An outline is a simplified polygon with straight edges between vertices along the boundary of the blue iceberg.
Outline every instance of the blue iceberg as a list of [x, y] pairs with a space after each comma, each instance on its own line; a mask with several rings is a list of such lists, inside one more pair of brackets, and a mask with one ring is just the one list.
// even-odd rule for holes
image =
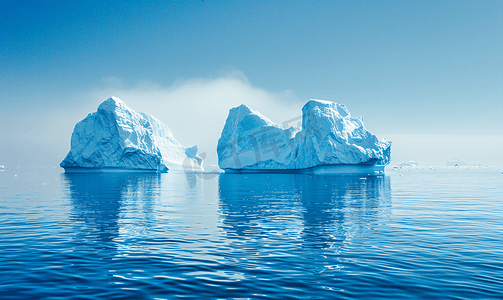
[[365, 128], [362, 119], [352, 117], [344, 105], [322, 100], [313, 99], [302, 107], [302, 128], [281, 126], [273, 122], [258, 112], [244, 105], [230, 109], [228, 116], [217, 147], [219, 166], [227, 172], [303, 172], [319, 174], [327, 173], [346, 174], [378, 174], [384, 172], [384, 168], [390, 161], [391, 142], [385, 139], [380, 140]]
[[192, 169], [202, 171], [202, 160], [197, 154], [197, 145], [186, 149], [174, 138], [170, 129], [159, 120], [147, 113], [138, 113], [131, 109], [121, 100], [115, 97], [111, 97], [100, 104], [97, 111], [88, 115], [85, 119], [76, 124], [71, 139], [71, 149], [60, 165], [67, 172], [96, 171], [112, 171], [121, 170], [166, 172], [170, 169], [183, 169], [183, 164], [190, 164]]

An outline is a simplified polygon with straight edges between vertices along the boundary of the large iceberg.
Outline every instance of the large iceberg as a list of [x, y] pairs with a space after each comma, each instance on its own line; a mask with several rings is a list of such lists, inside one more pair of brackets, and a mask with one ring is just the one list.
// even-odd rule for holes
[[383, 172], [390, 159], [391, 142], [385, 139], [380, 140], [364, 127], [362, 119], [352, 117], [344, 105], [322, 100], [313, 99], [302, 107], [302, 128], [281, 126], [273, 122], [258, 112], [244, 105], [230, 109], [228, 116], [217, 147], [219, 166], [227, 172], [294, 171], [317, 173], [366, 173], [373, 174]]
[[169, 169], [182, 169], [184, 165], [189, 165], [191, 170], [202, 171], [202, 160], [197, 154], [197, 145], [186, 149], [174, 138], [170, 129], [159, 120], [147, 113], [138, 113], [131, 109], [121, 100], [115, 97], [111, 97], [100, 104], [96, 113], [91, 113], [75, 126], [71, 139], [71, 149], [65, 159], [61, 162], [60, 166], [65, 168], [65, 172], [72, 172], [96, 170], [119, 170], [152, 171], [165, 172]]

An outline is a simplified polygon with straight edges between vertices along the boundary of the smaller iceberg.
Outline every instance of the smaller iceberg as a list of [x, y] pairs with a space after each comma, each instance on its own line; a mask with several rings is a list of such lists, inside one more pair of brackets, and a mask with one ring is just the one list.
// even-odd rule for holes
[[467, 164], [463, 161], [455, 157], [453, 158], [452, 158], [446, 162], [446, 165], [449, 166], [466, 166]]
[[0, 171], [3, 171], [5, 168], [3, 165], [0, 165]]
[[418, 167], [418, 163], [416, 161], [410, 160], [410, 161], [402, 163], [398, 165], [393, 167], [393, 169], [397, 169], [410, 168], [414, 168]]
[[111, 171], [121, 170], [166, 172], [172, 169], [182, 170], [184, 164], [189, 165], [193, 171], [203, 171], [202, 164], [202, 158], [197, 155], [198, 150], [197, 145], [186, 149], [174, 138], [170, 129], [159, 120], [147, 113], [138, 113], [131, 109], [121, 100], [115, 97], [111, 97], [100, 104], [96, 112], [90, 114], [75, 126], [71, 139], [71, 149], [60, 165], [66, 172]]
[[302, 128], [293, 127], [285, 128], [273, 122], [258, 112], [244, 105], [230, 109], [230, 111], [217, 146], [219, 166], [227, 172], [296, 172], [320, 174], [379, 174], [384, 172], [384, 168], [390, 161], [391, 142], [385, 139], [380, 140], [365, 128], [362, 119], [352, 117], [344, 105], [322, 100], [313, 99], [304, 105], [302, 109]]

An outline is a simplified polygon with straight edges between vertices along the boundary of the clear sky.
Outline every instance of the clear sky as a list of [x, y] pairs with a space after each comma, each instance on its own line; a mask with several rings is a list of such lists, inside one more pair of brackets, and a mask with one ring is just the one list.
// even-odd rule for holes
[[244, 102], [279, 123], [299, 114], [303, 103], [312, 98], [329, 100], [345, 104], [354, 116], [363, 116], [367, 128], [380, 137], [393, 137], [393, 164], [411, 159], [426, 163], [443, 163], [454, 156], [473, 164], [503, 164], [503, 1], [215, 1], [0, 1], [0, 165], [34, 164], [56, 167], [68, 152], [72, 127], [109, 96], [118, 96], [133, 109], [150, 113], [172, 128], [176, 138], [186, 146], [200, 144], [203, 151], [211, 152], [223, 126], [228, 109]]

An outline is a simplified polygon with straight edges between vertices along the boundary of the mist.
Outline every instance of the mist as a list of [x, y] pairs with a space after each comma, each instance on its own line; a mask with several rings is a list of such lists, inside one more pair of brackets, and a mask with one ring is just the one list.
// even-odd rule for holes
[[422, 134], [383, 134], [378, 137], [384, 136], [392, 141], [391, 165], [394, 165], [411, 160], [418, 162], [420, 166], [446, 166], [447, 161], [453, 158], [457, 158], [469, 165], [503, 166], [503, 136], [499, 135], [444, 135]]

